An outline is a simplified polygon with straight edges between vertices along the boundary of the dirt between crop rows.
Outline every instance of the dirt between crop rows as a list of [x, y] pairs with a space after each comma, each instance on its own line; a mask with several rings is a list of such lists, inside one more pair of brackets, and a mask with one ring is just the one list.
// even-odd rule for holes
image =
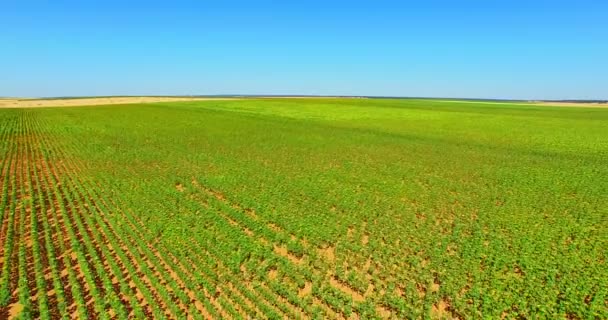
[[162, 102], [190, 101], [213, 100], [233, 100], [238, 98], [233, 98], [187, 97], [101, 97], [97, 98], [83, 98], [61, 99], [0, 99], [0, 108], [26, 108], [49, 107], [89, 106], [98, 105], [123, 104], [145, 103]]

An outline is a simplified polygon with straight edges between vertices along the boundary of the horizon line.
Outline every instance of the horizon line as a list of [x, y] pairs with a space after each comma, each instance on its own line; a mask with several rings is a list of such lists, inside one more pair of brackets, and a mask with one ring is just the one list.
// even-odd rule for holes
[[130, 97], [220, 97], [251, 97], [255, 98], [272, 97], [295, 98], [299, 97], [320, 98], [357, 98], [380, 99], [414, 99], [437, 100], [445, 100], [449, 99], [453, 100], [474, 101], [497, 101], [520, 102], [573, 102], [596, 103], [608, 103], [608, 99], [524, 99], [502, 98], [478, 98], [456, 97], [439, 97], [417, 96], [404, 96], [382, 95], [325, 95], [303, 94], [195, 94], [191, 95], [89, 95], [57, 96], [22, 97], [0, 96], [0, 99], [33, 100], [71, 99], [90, 98], [107, 98]]

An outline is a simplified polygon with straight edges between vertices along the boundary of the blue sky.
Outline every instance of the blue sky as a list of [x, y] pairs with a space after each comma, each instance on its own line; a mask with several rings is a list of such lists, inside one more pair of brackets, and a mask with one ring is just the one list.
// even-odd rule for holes
[[283, 94], [372, 95], [527, 99], [608, 99], [608, 0], [537, 1], [533, 0], [437, 1], [229, 1], [64, 1], [1, 0], [0, 5], [0, 96], [147, 95], [218, 94]]

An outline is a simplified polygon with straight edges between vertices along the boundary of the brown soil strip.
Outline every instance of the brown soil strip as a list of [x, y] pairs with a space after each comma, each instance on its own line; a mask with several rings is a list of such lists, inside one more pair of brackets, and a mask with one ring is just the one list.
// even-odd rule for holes
[[444, 300], [440, 300], [440, 301], [432, 306], [430, 313], [432, 319], [452, 319], [449, 309], [450, 306], [448, 302]]
[[[24, 223], [21, 218], [24, 207], [24, 183], [25, 170], [24, 166], [25, 160], [25, 143], [17, 143], [15, 152], [17, 159], [12, 175], [13, 175], [15, 184], [16, 200], [14, 204], [15, 207], [14, 212], [10, 212], [13, 218], [13, 224], [6, 227], [12, 230], [12, 234], [13, 244], [9, 255], [5, 257], [5, 262], [9, 268], [9, 290], [12, 294], [9, 300], [9, 304], [14, 306], [18, 304], [19, 296], [18, 282], [20, 278], [19, 269], [19, 250], [20, 244], [23, 240], [23, 235], [21, 232], [21, 224]], [[24, 123], [23, 118], [20, 118], [20, 129], [24, 131]], [[6, 217], [7, 220], [11, 217]]]
[[[67, 189], [62, 183], [61, 176], [52, 165], [51, 161], [45, 161], [45, 165], [43, 171], [45, 180], [50, 184], [55, 183], [57, 189], [52, 192], [54, 215], [52, 220], [58, 232], [63, 232], [59, 239], [63, 238], [63, 244], [60, 243], [57, 252], [59, 260], [64, 262], [64, 268], [61, 272], [61, 279], [64, 285], [66, 296], [72, 298], [68, 292], [75, 289], [80, 291], [85, 302], [84, 308], [86, 309], [89, 316], [94, 316], [98, 313], [94, 311], [93, 304], [86, 304], [92, 300], [91, 288], [85, 280], [83, 271], [74, 251], [75, 249], [72, 245], [71, 237], [68, 228], [70, 228], [77, 238], [76, 240], [84, 247], [83, 239], [78, 230], [77, 226], [69, 220], [74, 214], [71, 209], [71, 204], [67, 201], [66, 196]], [[76, 302], [72, 300], [72, 304], [68, 307], [68, 311], [73, 315], [77, 313], [77, 307]], [[65, 210], [62, 210], [62, 205]], [[72, 279], [76, 280], [74, 283]]]
[[313, 304], [319, 307], [332, 319], [345, 319], [345, 317], [340, 313], [336, 312], [333, 308], [328, 305], [322, 300], [320, 300], [317, 296], [313, 297]]
[[[94, 286], [99, 292], [102, 298], [105, 294], [103, 287], [100, 280], [99, 272], [92, 261], [91, 253], [86, 253], [87, 247], [86, 242], [77, 222], [80, 218], [81, 212], [78, 211], [77, 204], [74, 199], [71, 199], [72, 202], [68, 202], [68, 195], [73, 195], [73, 186], [65, 185], [61, 183], [58, 188], [65, 211], [61, 214], [65, 216], [63, 222], [68, 224], [76, 239], [83, 251], [84, 258], [82, 262], [74, 250], [78, 250], [72, 245], [72, 241], [67, 241], [71, 245], [70, 256], [72, 263], [72, 270], [76, 272], [76, 277], [81, 284], [83, 289], [83, 296], [86, 303], [87, 315], [89, 316], [97, 314], [94, 305], [91, 301], [95, 302], [93, 296], [94, 292], [86, 278], [83, 268], [87, 268], [95, 281]], [[55, 166], [57, 164], [48, 163], [54, 181], [62, 181], [62, 175]]]
[[299, 258], [288, 251], [288, 249], [284, 246], [280, 246], [275, 244], [274, 247], [274, 252], [277, 254], [286, 258], [293, 263], [298, 265], [302, 264], [303, 260], [303, 258]]
[[[254, 311], [256, 313], [255, 317], [262, 317], [263, 313], [256, 304], [255, 304], [234, 287], [234, 285], [230, 282], [229, 281], [228, 286], [228, 287], [232, 294], [233, 294], [239, 297], [246, 305], [249, 309]], [[245, 318], [246, 318], [250, 317], [249, 316], [248, 314]]]
[[548, 102], [534, 102], [530, 104], [535, 105], [548, 106], [565, 107], [569, 107], [590, 108], [608, 108], [608, 103], [586, 103], [564, 102], [552, 102], [546, 101]]
[[29, 108], [52, 107], [64, 107], [87, 106], [103, 105], [132, 104], [168, 102], [193, 101], [220, 100], [234, 100], [238, 98], [224, 98], [170, 97], [101, 97], [97, 98], [85, 98], [63, 99], [0, 99], [0, 108]]
[[335, 260], [335, 246], [328, 246], [324, 248], [319, 248], [317, 249], [320, 256], [326, 259], [328, 262], [333, 263]]
[[[277, 300], [287, 307], [291, 310], [293, 314], [295, 314], [297, 319], [309, 319], [309, 317], [303, 309], [293, 304], [284, 297], [280, 295], [277, 295]], [[266, 284], [262, 283], [261, 282], [260, 286], [268, 291], [272, 292], [272, 291]], [[284, 313], [277, 308], [275, 308], [275, 311], [279, 313], [279, 314]]]
[[453, 100], [433, 100], [429, 102], [449, 103], [478, 104], [505, 105], [537, 106], [570, 107], [595, 108], [608, 108], [608, 103], [592, 103], [560, 102], [543, 101], [517, 102], [504, 102], [482, 101]]
[[[66, 227], [62, 222], [64, 218], [59, 216], [59, 202], [55, 196], [55, 193], [49, 189], [50, 182], [49, 177], [49, 173], [47, 167], [43, 166], [41, 172], [41, 184], [45, 190], [48, 190], [46, 200], [48, 202], [45, 217], [50, 229], [45, 232], [50, 234], [53, 242], [50, 246], [51, 250], [51, 258], [56, 260], [57, 264], [57, 269], [53, 270], [54, 276], [59, 279], [61, 287], [55, 287], [55, 291], [61, 289], [64, 293], [65, 303], [66, 306], [74, 305], [73, 294], [73, 290], [78, 290], [78, 283], [71, 284], [69, 280], [67, 271], [69, 267], [66, 263], [67, 260], [62, 258], [64, 253], [64, 239], [68, 238]], [[50, 298], [56, 298], [54, 293]]]
[[369, 234], [365, 233], [362, 238], [361, 243], [361, 244], [365, 246], [366, 245], [369, 243]]
[[12, 226], [9, 226], [9, 216], [11, 213], [10, 203], [12, 198], [13, 191], [15, 187], [15, 183], [14, 179], [15, 175], [17, 159], [16, 158], [16, 145], [13, 145], [13, 149], [9, 150], [10, 156], [10, 161], [6, 166], [6, 171], [2, 174], [8, 176], [7, 185], [6, 184], [7, 192], [7, 204], [5, 210], [1, 213], [3, 218], [1, 222], [0, 233], [0, 271], [2, 267], [3, 269], [5, 263], [8, 263], [10, 257], [5, 256], [5, 244], [9, 240], [7, 239], [9, 228]]
[[37, 306], [38, 302], [38, 296], [45, 288], [38, 288], [37, 282], [37, 278], [42, 276], [36, 271], [35, 264], [40, 262], [34, 255], [34, 246], [39, 247], [38, 239], [32, 239], [32, 232], [34, 231], [38, 234], [38, 228], [36, 225], [36, 230], [33, 230], [35, 221], [31, 218], [36, 215], [34, 205], [37, 205], [38, 199], [34, 193], [32, 185], [33, 176], [32, 171], [32, 164], [35, 164], [32, 154], [32, 149], [35, 142], [32, 138], [26, 145], [26, 157], [25, 170], [28, 174], [24, 174], [25, 178], [24, 190], [26, 194], [25, 199], [28, 202], [25, 204], [24, 227], [24, 233], [22, 241], [24, 241], [26, 256], [26, 268], [25, 272], [29, 291], [31, 297], [30, 300], [32, 304], [32, 317], [36, 318], [39, 317], [39, 310]]
[[304, 297], [309, 296], [312, 292], [312, 282], [308, 281], [305, 284], [305, 286], [299, 290], [298, 295], [300, 297]]
[[361, 302], [365, 301], [365, 299], [364, 295], [353, 289], [349, 286], [343, 283], [336, 278], [335, 277], [331, 277], [329, 281], [329, 282], [334, 288], [338, 289], [348, 295], [352, 297], [353, 301], [357, 302]]
[[391, 318], [392, 314], [389, 309], [383, 306], [379, 305], [375, 307], [376, 311], [381, 318], [383, 319], [387, 319]]

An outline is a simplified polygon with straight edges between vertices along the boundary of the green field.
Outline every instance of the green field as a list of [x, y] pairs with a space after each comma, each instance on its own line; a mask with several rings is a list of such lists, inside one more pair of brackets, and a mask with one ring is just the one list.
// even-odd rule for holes
[[113, 106], [0, 110], [0, 222], [0, 318], [160, 318], [269, 319], [471, 318], [608, 319], [608, 109], [558, 107], [404, 99], [245, 99], [229, 101], [206, 101]]

